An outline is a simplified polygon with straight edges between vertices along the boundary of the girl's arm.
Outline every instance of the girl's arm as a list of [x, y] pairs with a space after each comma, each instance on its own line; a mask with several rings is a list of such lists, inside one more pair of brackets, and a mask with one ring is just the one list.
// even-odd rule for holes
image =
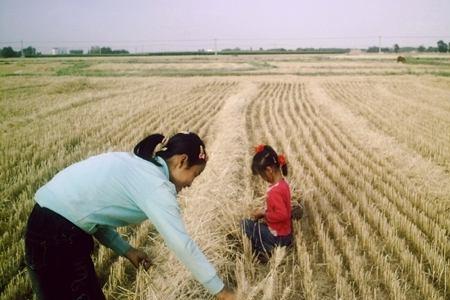
[[251, 217], [256, 220], [258, 220], [265, 217], [265, 210], [263, 209], [256, 209], [251, 213]]

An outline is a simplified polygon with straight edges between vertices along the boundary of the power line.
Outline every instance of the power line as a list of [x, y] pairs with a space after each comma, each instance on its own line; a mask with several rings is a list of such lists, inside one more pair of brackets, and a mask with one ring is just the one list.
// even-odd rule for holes
[[[38, 43], [43, 44], [50, 43], [54, 44], [79, 43], [88, 43], [93, 44], [98, 43], [121, 44], [136, 43], [140, 44], [145, 43], [149, 44], [158, 43], [169, 43], [174, 42], [179, 43], [202, 42], [210, 42], [215, 40], [226, 41], [292, 41], [315, 40], [334, 40], [357, 39], [375, 39], [379, 38], [379, 35], [367, 35], [365, 36], [311, 36], [278, 38], [232, 38], [228, 37], [220, 38], [206, 38], [184, 39], [159, 39], [137, 40], [35, 40], [25, 41], [28, 43]], [[382, 39], [390, 39], [394, 38], [405, 39], [430, 38], [450, 38], [450, 35], [382, 35]], [[1, 44], [14, 43], [19, 43], [22, 41], [0, 41]]]

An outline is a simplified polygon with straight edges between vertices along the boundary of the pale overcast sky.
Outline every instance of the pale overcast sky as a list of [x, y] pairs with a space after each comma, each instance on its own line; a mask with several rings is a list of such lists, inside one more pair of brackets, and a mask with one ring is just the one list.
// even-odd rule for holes
[[339, 0], [284, 0], [160, 0], [156, 1], [132, 0], [127, 1], [105, 0], [42, 0], [38, 1], [14, 0], [0, 0], [0, 48], [9, 44], [18, 48], [22, 39], [25, 46], [32, 45], [44, 52], [53, 47], [81, 48], [86, 49], [93, 45], [108, 46], [115, 48], [126, 48], [132, 51], [189, 50], [214, 48], [214, 38], [219, 49], [230, 47], [253, 48], [263, 48], [283, 47], [287, 48], [308, 47], [366, 47], [378, 44], [378, 36], [382, 36], [381, 46], [391, 47], [395, 42], [402, 46], [435, 45], [438, 38], [450, 43], [450, 0]]

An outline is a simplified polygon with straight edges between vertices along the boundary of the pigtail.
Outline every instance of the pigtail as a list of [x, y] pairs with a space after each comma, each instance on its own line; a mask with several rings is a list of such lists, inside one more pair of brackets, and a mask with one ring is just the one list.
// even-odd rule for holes
[[133, 151], [135, 155], [136, 155], [144, 159], [149, 161], [153, 161], [154, 152], [157, 145], [161, 143], [164, 139], [164, 135], [160, 134], [153, 134], [148, 136], [142, 140], [135, 146]]
[[286, 163], [285, 165], [281, 166], [282, 174], [285, 176], [289, 175], [288, 174], [288, 168]]
[[287, 163], [286, 158], [284, 154], [281, 154], [277, 156], [277, 160], [280, 167], [283, 175], [286, 176], [287, 176], [288, 172]]

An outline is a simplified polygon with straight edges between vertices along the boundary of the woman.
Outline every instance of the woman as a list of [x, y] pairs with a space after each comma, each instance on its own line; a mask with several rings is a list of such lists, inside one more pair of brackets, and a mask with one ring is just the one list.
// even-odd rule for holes
[[149, 218], [164, 239], [167, 245], [205, 288], [219, 299], [234, 299], [234, 294], [226, 288], [213, 267], [195, 243], [186, 232], [176, 197], [178, 192], [190, 185], [206, 166], [207, 156], [203, 142], [195, 133], [177, 133], [166, 142], [164, 135], [156, 134], [150, 135], [135, 146], [134, 153], [113, 152], [102, 154], [71, 165], [57, 174], [46, 184], [38, 190], [35, 196], [36, 203], [29, 218], [25, 238], [25, 257], [33, 288], [39, 299], [105, 299], [98, 281], [90, 255], [93, 249], [93, 234], [99, 242], [125, 257], [136, 267], [142, 265], [147, 269], [150, 265], [150, 260], [144, 252], [129, 245], [116, 231], [116, 227], [139, 223]]

